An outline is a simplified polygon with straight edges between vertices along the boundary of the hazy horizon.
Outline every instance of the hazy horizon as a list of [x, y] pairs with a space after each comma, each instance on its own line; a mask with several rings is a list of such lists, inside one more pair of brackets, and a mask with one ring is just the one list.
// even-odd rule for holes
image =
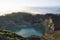
[[15, 11], [5, 12], [6, 13], [2, 12], [4, 13], [0, 13], [0, 15], [10, 14], [14, 12], [25, 12], [35, 14], [44, 14], [51, 13], [56, 14], [60, 14], [60, 7], [24, 7], [23, 9]]
[[[29, 8], [27, 10], [27, 7], [55, 7], [60, 7], [60, 0], [0, 0], [0, 15], [5, 14], [7, 14], [13, 12], [21, 12], [19, 11], [26, 12], [33, 12], [34, 11], [34, 13], [37, 13], [33, 10], [32, 10]], [[44, 12], [45, 11], [41, 12], [44, 13]]]

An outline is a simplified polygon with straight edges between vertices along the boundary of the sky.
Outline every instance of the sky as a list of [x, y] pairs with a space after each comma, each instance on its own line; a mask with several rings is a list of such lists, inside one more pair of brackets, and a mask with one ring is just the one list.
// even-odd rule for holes
[[[14, 12], [21, 11], [26, 9], [26, 7], [49, 7], [60, 6], [60, 0], [0, 0], [0, 15], [10, 12]], [[27, 11], [28, 11], [28, 10], [27, 9]]]

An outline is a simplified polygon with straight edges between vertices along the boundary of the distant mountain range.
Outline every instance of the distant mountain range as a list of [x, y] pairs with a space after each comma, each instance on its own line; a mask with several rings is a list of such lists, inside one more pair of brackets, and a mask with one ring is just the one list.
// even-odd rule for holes
[[[51, 13], [56, 14], [60, 14], [60, 7], [56, 6], [58, 7], [24, 7], [24, 8], [20, 10], [14, 11], [17, 12], [26, 12], [34, 14], [44, 14]], [[13, 12], [14, 12], [13, 10], [12, 12], [8, 12], [4, 13], [5, 12], [1, 13], [0, 14], [0, 15], [11, 14]]]
[[44, 14], [49, 13], [59, 14], [60, 12], [60, 7], [27, 7], [26, 10], [26, 12], [32, 12], [38, 14], [36, 13], [40, 14]]

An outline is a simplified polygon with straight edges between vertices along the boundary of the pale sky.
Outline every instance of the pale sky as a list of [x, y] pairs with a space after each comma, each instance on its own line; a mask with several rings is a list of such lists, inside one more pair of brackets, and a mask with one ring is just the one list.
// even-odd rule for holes
[[8, 13], [9, 12], [13, 12], [20, 11], [26, 9], [25, 7], [51, 7], [56, 6], [60, 6], [60, 0], [0, 0], [0, 14]]

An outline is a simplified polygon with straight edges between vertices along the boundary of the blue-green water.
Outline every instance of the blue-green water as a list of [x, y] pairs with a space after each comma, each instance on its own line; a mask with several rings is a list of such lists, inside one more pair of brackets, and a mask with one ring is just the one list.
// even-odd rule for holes
[[33, 28], [24, 28], [19, 31], [15, 33], [24, 37], [28, 37], [32, 35], [34, 35], [42, 37], [44, 33], [42, 31], [44, 30], [39, 30], [39, 31]]

